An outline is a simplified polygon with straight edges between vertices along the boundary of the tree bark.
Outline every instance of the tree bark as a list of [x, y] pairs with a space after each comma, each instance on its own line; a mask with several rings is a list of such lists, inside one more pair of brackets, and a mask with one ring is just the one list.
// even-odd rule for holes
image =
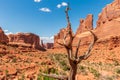
[[70, 73], [68, 77], [68, 80], [75, 80], [75, 79], [77, 72], [77, 62], [75, 61], [71, 61], [70, 64], [71, 68], [70, 69]]

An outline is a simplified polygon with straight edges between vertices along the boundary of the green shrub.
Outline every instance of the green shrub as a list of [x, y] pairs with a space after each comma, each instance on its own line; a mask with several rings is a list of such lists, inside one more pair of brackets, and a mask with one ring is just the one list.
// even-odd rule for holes
[[95, 77], [99, 77], [100, 75], [100, 73], [96, 70], [92, 68], [89, 68], [89, 70]]
[[117, 74], [120, 74], [120, 68], [117, 68], [116, 71]]

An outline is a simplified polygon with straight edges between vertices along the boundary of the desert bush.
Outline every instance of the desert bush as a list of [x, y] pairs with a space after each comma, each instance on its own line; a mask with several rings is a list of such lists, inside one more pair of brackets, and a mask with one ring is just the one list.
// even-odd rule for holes
[[116, 71], [117, 74], [120, 74], [120, 68], [117, 68]]
[[92, 68], [89, 68], [89, 71], [95, 76], [93, 77], [98, 77], [96, 78], [100, 77], [100, 73], [96, 70]]
[[79, 72], [85, 72], [86, 71], [86, 67], [81, 65], [80, 65], [78, 69], [81, 71]]
[[114, 60], [114, 64], [115, 66], [119, 66], [120, 64], [117, 60]]
[[[53, 73], [58, 74], [58, 70], [54, 68], [48, 68], [42, 72], [49, 74], [51, 73], [55, 74]], [[45, 76], [43, 76], [40, 74], [38, 74], [37, 79], [38, 80], [55, 80], [55, 79]], [[43, 70], [39, 70], [40, 72], [41, 73], [42, 71]]]
[[62, 70], [63, 69], [65, 71], [71, 70], [70, 69], [70, 68], [68, 64], [67, 55], [66, 56], [64, 52], [64, 54], [62, 53], [58, 53], [50, 55], [51, 60], [53, 60], [53, 61], [58, 63]]
[[38, 75], [37, 80], [56, 80], [54, 79], [49, 77]]

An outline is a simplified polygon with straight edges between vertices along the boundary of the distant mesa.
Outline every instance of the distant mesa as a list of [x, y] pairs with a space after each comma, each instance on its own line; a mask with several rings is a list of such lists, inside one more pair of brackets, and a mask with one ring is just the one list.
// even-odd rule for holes
[[3, 43], [11, 46], [18, 47], [31, 48], [40, 50], [45, 51], [47, 50], [45, 49], [52, 49], [53, 47], [53, 43], [47, 43], [43, 44], [42, 42], [40, 45], [40, 37], [37, 35], [33, 33], [21, 33], [11, 34], [5, 35], [5, 34], [1, 27], [0, 28], [0, 43]]
[[49, 49], [53, 49], [53, 43], [45, 43], [44, 46], [44, 48]]
[[53, 45], [55, 44], [51, 43], [47, 42], [48, 43], [44, 43], [42, 39], [41, 42], [41, 46], [45, 49], [53, 49]]
[[25, 46], [30, 46], [35, 49], [43, 50], [43, 49], [40, 45], [40, 39], [38, 35], [31, 33], [18, 33], [16, 34], [9, 34], [8, 36], [10, 45], [11, 44], [19, 44], [17, 45], [21, 44]]

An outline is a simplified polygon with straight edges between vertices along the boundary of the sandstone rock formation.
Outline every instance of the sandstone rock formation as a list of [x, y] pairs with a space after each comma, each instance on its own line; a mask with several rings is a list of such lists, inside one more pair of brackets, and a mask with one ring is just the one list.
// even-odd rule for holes
[[[103, 9], [101, 13], [100, 13], [97, 21], [97, 25], [96, 29], [92, 30], [93, 29], [92, 25], [93, 27], [93, 20], [92, 15], [88, 15], [86, 19], [85, 20], [83, 19], [80, 20], [80, 25], [76, 32], [76, 36], [73, 42], [74, 45], [76, 45], [80, 37], [81, 41], [81, 44], [86, 44], [90, 43], [91, 39], [91, 34], [86, 30], [91, 30], [95, 33], [98, 38], [98, 42], [103, 42], [107, 40], [110, 41], [106, 43], [108, 43], [112, 40], [114, 40], [110, 38], [113, 37], [120, 36], [120, 0], [115, 0], [110, 4], [109, 4], [104, 8]], [[55, 36], [55, 41], [57, 41], [57, 39], [60, 39], [60, 35], [62, 36], [61, 34], [64, 32], [64, 28], [63, 31], [59, 31], [61, 32], [56, 35], [58, 36]], [[57, 46], [55, 42], [54, 44], [55, 44], [57, 48], [58, 44]]]
[[77, 30], [76, 34], [77, 34], [90, 30], [94, 29], [93, 28], [93, 15], [92, 14], [88, 14], [86, 18], [87, 19], [80, 19], [80, 24]]
[[[56, 42], [63, 42], [63, 39], [66, 34], [69, 30], [72, 30], [70, 26], [69, 25], [65, 28], [61, 29], [59, 33], [58, 34], [54, 36], [54, 48], [56, 47], [60, 48], [58, 47], [62, 47]], [[72, 34], [74, 35], [73, 32]]]
[[[89, 14], [84, 21], [84, 19], [82, 19], [80, 20], [80, 24], [77, 30], [76, 35], [80, 34], [81, 33], [85, 32], [89, 30], [92, 30], [93, 28], [93, 15], [91, 14]], [[57, 48], [62, 47], [56, 43], [58, 42], [56, 41], [61, 41], [59, 40], [63, 39], [64, 36], [68, 30], [69, 26], [66, 27], [68, 28], [65, 28], [61, 29], [59, 33], [58, 34], [54, 36], [54, 47]], [[75, 44], [78, 39], [77, 37], [74, 41]]]
[[57, 42], [58, 40], [63, 39], [64, 35], [64, 34], [66, 30], [64, 27], [63, 30], [62, 28], [58, 34], [54, 36], [54, 47], [59, 47], [58, 43]]
[[30, 47], [37, 49], [41, 49], [42, 47], [40, 45], [40, 39], [38, 35], [31, 33], [18, 33], [16, 34], [12, 34], [8, 35], [9, 41], [11, 43], [16, 44], [20, 44], [28, 46], [32, 46]]
[[120, 32], [120, 0], [114, 0], [110, 5], [109, 3], [106, 7], [105, 5], [105, 8], [103, 8], [102, 12], [99, 14], [97, 22], [97, 26], [95, 31], [99, 38], [103, 39], [112, 37], [113, 36], [119, 36], [120, 34], [119, 30]]
[[5, 43], [5, 44], [9, 42], [8, 38], [4, 33], [4, 32], [0, 26], [0, 43]]
[[110, 21], [115, 19], [120, 18], [120, 0], [114, 0], [113, 3], [109, 4], [104, 8], [103, 9], [101, 13], [99, 14], [97, 24], [97, 28]]
[[44, 43], [42, 39], [41, 42], [41, 47], [42, 47], [46, 49], [52, 49], [53, 47], [53, 43]]
[[53, 43], [45, 43], [44, 46], [46, 49], [52, 49], [53, 47]]
[[[103, 8], [102, 12], [99, 14], [97, 22], [97, 26], [96, 29], [93, 30], [93, 32], [97, 35], [98, 39], [98, 43], [99, 42], [103, 41], [108, 40], [108, 44], [110, 41], [113, 42], [110, 40], [114, 40], [110, 37], [113, 37], [120, 36], [120, 0], [115, 0], [110, 4], [109, 4]], [[82, 33], [77, 35], [76, 39], [74, 43], [78, 41], [76, 41], [78, 38], [84, 39], [83, 40], [82, 39], [83, 43], [88, 43], [91, 39], [90, 40], [90, 36], [89, 32], [84, 32]]]

